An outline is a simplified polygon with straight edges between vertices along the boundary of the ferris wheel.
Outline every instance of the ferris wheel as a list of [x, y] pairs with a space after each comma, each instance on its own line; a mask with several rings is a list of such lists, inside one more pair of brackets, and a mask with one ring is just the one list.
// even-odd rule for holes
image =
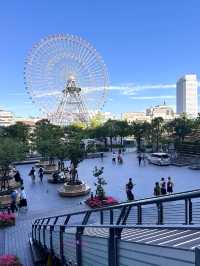
[[24, 74], [25, 86], [32, 100], [47, 117], [52, 123], [60, 125], [67, 125], [74, 122], [79, 121], [87, 123], [91, 115], [96, 112], [101, 110], [105, 103], [106, 99], [106, 94], [108, 86], [108, 76], [107, 69], [102, 58], [92, 46], [85, 40], [77, 36], [71, 35], [57, 34], [40, 40], [32, 49], [28, 55], [25, 64]]

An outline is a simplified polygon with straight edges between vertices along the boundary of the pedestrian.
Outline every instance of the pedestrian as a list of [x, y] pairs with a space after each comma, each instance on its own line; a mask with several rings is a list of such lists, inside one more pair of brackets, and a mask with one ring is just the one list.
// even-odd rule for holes
[[112, 157], [112, 162], [115, 163], [116, 163], [116, 154], [117, 153], [113, 152]]
[[134, 185], [132, 181], [132, 178], [129, 178], [129, 181], [126, 185], [126, 190], [127, 198], [129, 201], [134, 200], [134, 196], [132, 192]]
[[64, 171], [65, 165], [64, 166], [64, 161], [61, 161], [61, 171]]
[[146, 157], [144, 152], [142, 156], [143, 165], [145, 166], [146, 164]]
[[58, 164], [58, 169], [60, 172], [61, 168], [61, 161], [59, 159]]
[[126, 188], [127, 200], [130, 201], [134, 200], [134, 196], [131, 189], [130, 189], [128, 184], [126, 184]]
[[166, 195], [167, 191], [166, 190], [166, 183], [164, 178], [161, 178], [160, 185], [161, 191], [161, 195]]
[[132, 183], [132, 178], [129, 178], [129, 182], [127, 184], [129, 189], [132, 190], [134, 186], [133, 181]]
[[40, 179], [41, 183], [43, 183], [43, 181], [44, 171], [42, 167], [40, 167], [38, 171], [38, 175]]
[[14, 177], [16, 182], [21, 182], [21, 178], [20, 174], [18, 170], [16, 170]]
[[142, 157], [140, 153], [139, 153], [138, 158], [138, 162], [140, 167], [141, 163]]
[[27, 209], [27, 199], [26, 194], [24, 190], [24, 187], [21, 187], [20, 198], [19, 206], [21, 210], [22, 206], [23, 207]]
[[31, 176], [33, 184], [34, 182], [35, 184], [35, 169], [33, 166], [29, 173], [29, 176]]
[[161, 189], [159, 183], [160, 182], [156, 182], [155, 184], [154, 191], [154, 196], [160, 196], [161, 194]]
[[121, 155], [122, 154], [118, 154], [118, 155], [117, 159], [119, 164], [122, 164], [123, 163], [123, 159]]
[[18, 210], [17, 205], [16, 207], [17, 195], [18, 195], [16, 190], [12, 190], [10, 197], [11, 195], [11, 203], [10, 207], [12, 212], [13, 213]]
[[171, 177], [168, 177], [167, 188], [167, 193], [171, 194], [172, 192], [173, 194], [173, 190], [174, 184], [171, 180]]
[[101, 161], [102, 160], [103, 162], [103, 160], [104, 155], [102, 151], [100, 154]]

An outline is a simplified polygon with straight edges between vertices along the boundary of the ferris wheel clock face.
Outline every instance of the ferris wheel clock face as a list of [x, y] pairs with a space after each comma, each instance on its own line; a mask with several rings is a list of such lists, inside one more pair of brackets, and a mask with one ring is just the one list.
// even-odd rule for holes
[[92, 46], [85, 40], [77, 36], [58, 34], [40, 40], [32, 49], [28, 55], [25, 64], [24, 74], [25, 86], [32, 100], [38, 107], [50, 120], [52, 122], [59, 125], [67, 125], [74, 122], [79, 121], [87, 123], [92, 113], [101, 110], [105, 103], [108, 84], [108, 78], [107, 69], [102, 58]]

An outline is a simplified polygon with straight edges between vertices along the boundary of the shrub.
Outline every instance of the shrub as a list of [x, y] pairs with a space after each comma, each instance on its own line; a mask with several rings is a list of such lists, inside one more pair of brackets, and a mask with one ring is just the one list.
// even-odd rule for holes
[[15, 223], [15, 215], [13, 214], [8, 213], [4, 212], [0, 212], [0, 227], [9, 226], [14, 225]]
[[20, 266], [22, 265], [19, 260], [18, 257], [17, 257], [13, 255], [2, 255], [4, 256], [0, 256], [0, 265], [3, 266]]

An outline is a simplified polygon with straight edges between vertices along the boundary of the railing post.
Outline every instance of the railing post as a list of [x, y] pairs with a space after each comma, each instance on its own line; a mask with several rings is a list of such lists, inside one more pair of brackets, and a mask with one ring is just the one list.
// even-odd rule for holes
[[76, 236], [76, 252], [77, 266], [82, 266], [82, 239], [81, 237], [83, 233], [84, 227], [77, 227]]
[[110, 224], [112, 225], [114, 221], [114, 216], [113, 211], [114, 210], [110, 209]]
[[195, 266], [200, 266], [200, 250], [197, 246], [195, 249]]
[[45, 233], [47, 226], [48, 225], [43, 225], [43, 244], [45, 249], [46, 247], [46, 240]]
[[143, 206], [139, 205], [137, 207], [137, 224], [140, 225], [142, 224], [142, 207]]
[[187, 226], [188, 222], [188, 207], [189, 203], [188, 205], [188, 200], [186, 197], [185, 202], [185, 223]]
[[54, 226], [52, 225], [50, 225], [50, 248], [52, 255], [54, 253], [53, 248], [53, 242], [52, 233], [54, 229]]
[[161, 203], [157, 203], [158, 217], [158, 224], [161, 225], [163, 224], [163, 204], [160, 202]]
[[64, 265], [65, 263], [64, 250], [63, 235], [65, 231], [65, 226], [60, 226], [60, 252], [61, 264]]
[[118, 237], [116, 230], [116, 229], [111, 227], [110, 229], [109, 227], [109, 231], [108, 248], [108, 266], [118, 266], [118, 262], [117, 249], [117, 243], [119, 235]]
[[103, 225], [104, 221], [104, 215], [102, 209], [100, 212], [100, 224]]
[[189, 204], [189, 224], [192, 224], [192, 217], [193, 219], [192, 215], [193, 217], [192, 212], [193, 212], [192, 207], [192, 200], [190, 199], [188, 200]]

